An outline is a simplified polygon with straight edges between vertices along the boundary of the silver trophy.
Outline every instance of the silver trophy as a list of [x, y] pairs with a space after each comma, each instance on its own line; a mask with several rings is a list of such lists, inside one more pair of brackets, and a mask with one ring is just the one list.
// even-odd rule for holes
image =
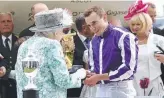
[[29, 52], [27, 56], [25, 56], [27, 57], [22, 60], [22, 65], [24, 73], [28, 79], [28, 83], [25, 87], [24, 89], [27, 90], [32, 90], [30, 89], [34, 90], [37, 90], [37, 86], [34, 84], [33, 80], [34, 78], [37, 74], [39, 67], [38, 69], [39, 65], [39, 61], [35, 56], [34, 54], [30, 52], [30, 54]]

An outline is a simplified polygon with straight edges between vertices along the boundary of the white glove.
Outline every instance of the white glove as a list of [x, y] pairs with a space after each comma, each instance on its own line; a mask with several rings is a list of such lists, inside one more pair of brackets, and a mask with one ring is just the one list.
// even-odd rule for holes
[[11, 70], [10, 75], [9, 73], [9, 78], [14, 79], [16, 79], [16, 74], [15, 70]]
[[83, 68], [81, 68], [77, 70], [74, 74], [80, 79], [84, 79], [86, 76], [86, 70]]

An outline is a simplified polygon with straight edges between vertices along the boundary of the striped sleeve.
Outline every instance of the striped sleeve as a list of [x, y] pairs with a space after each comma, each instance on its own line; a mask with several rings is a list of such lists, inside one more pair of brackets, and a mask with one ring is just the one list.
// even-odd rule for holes
[[118, 68], [118, 69], [114, 71], [110, 71], [109, 76], [110, 81], [118, 81], [130, 78], [135, 72], [137, 64], [138, 52], [137, 40], [135, 36], [131, 34], [123, 33], [123, 34], [120, 39], [118, 44], [120, 49], [121, 49], [122, 63]]
[[90, 71], [94, 71], [94, 65], [93, 54], [92, 45], [92, 41], [90, 41], [90, 45], [88, 53], [89, 54], [88, 58], [89, 56], [89, 67]]

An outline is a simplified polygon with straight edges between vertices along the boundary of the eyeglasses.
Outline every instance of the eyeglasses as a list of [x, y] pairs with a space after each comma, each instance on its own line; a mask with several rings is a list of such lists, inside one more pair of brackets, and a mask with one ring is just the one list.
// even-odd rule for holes
[[64, 28], [63, 31], [64, 34], [68, 34], [70, 30], [70, 28]]

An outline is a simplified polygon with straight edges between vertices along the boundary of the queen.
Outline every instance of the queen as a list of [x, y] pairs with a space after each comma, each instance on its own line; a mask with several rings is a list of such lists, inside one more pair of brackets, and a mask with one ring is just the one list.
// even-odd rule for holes
[[[17, 89], [18, 93], [17, 91], [18, 98], [23, 98], [23, 94], [22, 91], [27, 84], [28, 83], [28, 79], [24, 73], [23, 74], [22, 60], [26, 58], [27, 58], [29, 52], [32, 52], [34, 56], [37, 60], [39, 63], [37, 70], [38, 69], [37, 73], [33, 81], [39, 91], [39, 98], [66, 98], [68, 88], [76, 88], [81, 86], [81, 79], [85, 78], [86, 74], [86, 71], [82, 68], [77, 70], [74, 74], [69, 74], [68, 69], [67, 69], [65, 60], [62, 47], [60, 42], [61, 40], [67, 33], [63, 32], [63, 29], [71, 26], [73, 22], [72, 17], [67, 11], [60, 8], [57, 8], [53, 10], [45, 11], [38, 13], [34, 16], [36, 27], [34, 27], [30, 28], [30, 30], [35, 32], [35, 35], [23, 43], [19, 48], [17, 60], [15, 67], [16, 73]], [[28, 48], [31, 47], [30, 49]]]

